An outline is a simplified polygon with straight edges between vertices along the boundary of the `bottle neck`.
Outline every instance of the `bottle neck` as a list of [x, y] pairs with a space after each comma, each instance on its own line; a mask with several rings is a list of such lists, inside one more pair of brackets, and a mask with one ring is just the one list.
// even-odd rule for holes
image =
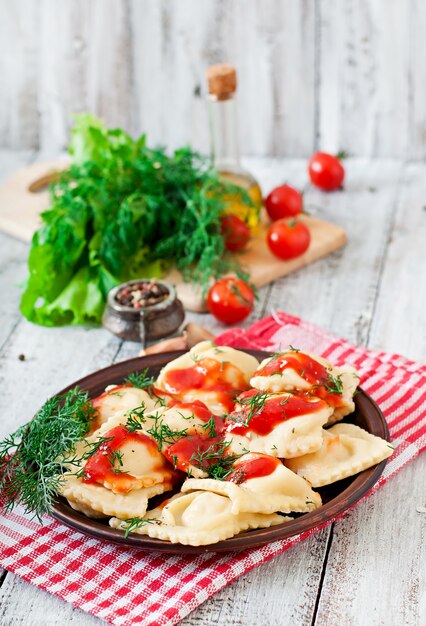
[[231, 97], [225, 100], [220, 100], [210, 97], [209, 102], [210, 131], [211, 143], [211, 154], [212, 162], [219, 171], [233, 171], [240, 169], [240, 160], [238, 140], [236, 108], [235, 98]]

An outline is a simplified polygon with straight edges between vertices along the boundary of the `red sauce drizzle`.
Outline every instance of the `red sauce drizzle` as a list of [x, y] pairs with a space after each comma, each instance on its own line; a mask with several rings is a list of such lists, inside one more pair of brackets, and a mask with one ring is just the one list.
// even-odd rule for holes
[[[165, 450], [164, 454], [168, 460], [172, 462], [176, 468], [186, 472], [189, 465], [193, 465], [202, 469], [207, 468], [218, 461], [218, 453], [223, 451], [223, 438], [219, 435], [215, 437], [208, 437], [201, 435], [191, 435], [180, 439]], [[207, 452], [211, 458], [204, 458], [203, 454]]]
[[323, 399], [329, 404], [333, 406], [339, 406], [343, 404], [341, 394], [332, 393], [326, 388], [324, 384], [329, 378], [330, 373], [326, 367], [311, 357], [301, 352], [287, 352], [274, 357], [262, 368], [255, 372], [254, 376], [266, 376], [284, 372], [287, 369], [293, 369], [300, 376], [311, 385], [314, 395]]
[[238, 484], [250, 479], [267, 476], [273, 473], [277, 466], [281, 464], [278, 459], [265, 455], [259, 455], [255, 458], [251, 458], [246, 460], [243, 459], [238, 462], [234, 471], [224, 479]]
[[107, 482], [113, 487], [114, 491], [119, 491], [126, 492], [130, 490], [134, 481], [134, 477], [127, 473], [115, 473], [113, 469], [120, 469], [116, 462], [114, 466], [111, 463], [112, 455], [114, 451], [118, 451], [124, 443], [132, 442], [143, 443], [146, 448], [146, 452], [152, 455], [154, 459], [159, 460], [157, 470], [162, 469], [162, 460], [155, 441], [140, 431], [133, 432], [129, 432], [125, 426], [120, 425], [107, 432], [104, 436], [107, 438], [112, 437], [112, 439], [99, 447], [93, 456], [89, 458], [84, 468], [83, 482], [88, 483], [102, 483]]
[[[236, 395], [248, 387], [243, 373], [231, 363], [227, 362], [221, 362], [214, 359], [206, 358], [200, 360], [190, 367], [182, 369], [173, 369], [166, 373], [164, 383], [166, 391], [178, 397], [191, 390], [201, 389], [207, 392], [216, 392], [219, 400], [228, 412], [233, 409], [233, 401]], [[235, 381], [233, 383], [229, 382], [231, 380]]]
[[[315, 401], [309, 401], [309, 396], [288, 395], [288, 396], [272, 397], [265, 402], [263, 407], [259, 407], [259, 412], [254, 411], [255, 414], [249, 419], [251, 407], [246, 405], [239, 411], [235, 411], [228, 416], [227, 420], [228, 422], [227, 431], [239, 435], [243, 435], [250, 431], [263, 436], [271, 433], [276, 426], [286, 420], [303, 415], [319, 411], [327, 406], [325, 402], [321, 400]], [[240, 397], [249, 397], [259, 393], [257, 390], [251, 390]]]
[[224, 418], [214, 415], [202, 401], [196, 400], [191, 402], [176, 402], [173, 406], [176, 410], [185, 409], [189, 410], [197, 418], [207, 424], [213, 417], [214, 424], [214, 428], [210, 428], [206, 429], [206, 435], [212, 436], [220, 434], [224, 430], [225, 426]]

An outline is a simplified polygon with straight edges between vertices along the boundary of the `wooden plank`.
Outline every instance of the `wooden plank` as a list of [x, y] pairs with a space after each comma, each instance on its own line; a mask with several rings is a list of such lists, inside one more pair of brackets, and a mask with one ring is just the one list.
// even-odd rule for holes
[[375, 348], [394, 351], [424, 362], [426, 354], [426, 336], [425, 315], [426, 289], [425, 271], [423, 267], [425, 256], [426, 226], [426, 165], [422, 163], [414, 163], [406, 166], [393, 229], [388, 235], [389, 245], [370, 338], [370, 345]]
[[42, 0], [38, 5], [40, 19], [39, 80], [40, 134], [40, 148], [61, 151], [68, 143], [72, 115], [77, 112], [88, 111], [104, 118], [108, 125], [122, 127], [131, 131], [132, 109], [131, 72], [132, 66], [129, 47], [130, 27], [125, 2], [121, 0], [93, 0], [89, 4], [83, 0], [64, 0], [58, 12], [56, 0]]
[[[426, 621], [426, 580], [424, 564], [426, 556], [425, 525], [426, 517], [416, 509], [425, 506], [426, 480], [426, 456], [424, 455], [404, 470], [368, 502], [356, 508], [350, 516], [336, 523], [335, 536], [331, 548], [316, 622], [317, 626], [335, 626], [346, 623], [356, 626], [367, 624], [374, 626], [385, 623], [390, 626], [419, 626]], [[385, 261], [369, 342], [370, 346], [392, 351], [398, 351], [414, 358], [424, 359], [426, 344], [424, 329], [424, 313], [426, 297], [424, 282], [424, 258], [425, 224], [423, 207], [426, 189], [424, 164], [410, 164], [405, 170], [393, 228], [389, 234], [389, 246]], [[374, 557], [370, 546], [374, 546]]]
[[148, 0], [133, 0], [131, 4], [133, 32], [133, 68], [136, 87], [136, 126], [139, 131], [148, 131], [148, 142], [166, 144], [173, 148], [188, 142], [197, 149], [208, 153], [209, 147], [207, 106], [205, 100], [205, 71], [208, 64], [226, 61], [236, 65], [239, 77], [238, 97], [241, 149], [243, 154], [309, 155], [314, 146], [314, 14], [312, 0], [291, 0], [284, 3], [277, 0], [267, 0], [261, 3], [248, 3], [238, 0], [226, 5], [216, 0], [187, 0], [181, 3], [159, 2], [153, 3]]
[[39, 5], [29, 0], [18, 0], [12, 3], [3, 0], [0, 4], [0, 64], [1, 86], [0, 111], [0, 146], [16, 149], [34, 149], [38, 147], [39, 133], [38, 88], [39, 73], [38, 58], [39, 34]]
[[[0, 308], [0, 347], [3, 345], [18, 321], [18, 307], [21, 294], [20, 286], [26, 277], [26, 270], [23, 261], [27, 254], [27, 246], [21, 242], [0, 233], [0, 292], [4, 295]], [[17, 168], [21, 167], [33, 158], [33, 152], [27, 151], [13, 152], [9, 150], [1, 150], [0, 155], [0, 181]]]
[[410, 66], [413, 61], [410, 52], [411, 3], [363, 0], [355, 3], [349, 1], [336, 3], [326, 0], [320, 3], [320, 74], [319, 97], [319, 144], [322, 149], [334, 152], [345, 150], [352, 154], [369, 156], [406, 157], [408, 150], [408, 127], [410, 115]]

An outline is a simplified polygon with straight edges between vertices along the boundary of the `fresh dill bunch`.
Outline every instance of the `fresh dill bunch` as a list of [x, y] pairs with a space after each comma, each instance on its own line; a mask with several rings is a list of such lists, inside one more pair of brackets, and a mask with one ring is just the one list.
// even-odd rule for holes
[[62, 475], [68, 468], [67, 464], [75, 460], [75, 444], [86, 435], [90, 428], [90, 423], [96, 414], [86, 392], [75, 388], [62, 395], [53, 397], [48, 400], [29, 423], [23, 426], [0, 442], [0, 489], [2, 504], [8, 511], [18, 504], [22, 505], [27, 513], [31, 513], [40, 520], [42, 516], [50, 511], [62, 482]]
[[133, 372], [128, 375], [124, 380], [124, 382], [134, 387], [144, 390], [153, 386], [155, 379], [153, 376], [148, 377], [148, 368], [146, 368], [140, 372]]

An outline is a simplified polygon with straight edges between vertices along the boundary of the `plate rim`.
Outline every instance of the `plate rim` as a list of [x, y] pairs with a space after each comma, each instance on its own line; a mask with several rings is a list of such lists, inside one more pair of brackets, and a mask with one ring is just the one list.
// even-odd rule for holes
[[[130, 534], [125, 538], [124, 531], [112, 528], [101, 523], [96, 519], [86, 517], [83, 513], [76, 511], [61, 497], [54, 503], [50, 516], [70, 528], [93, 538], [125, 547], [136, 548], [140, 550], [173, 554], [199, 554], [209, 552], [229, 552], [246, 550], [296, 536], [330, 524], [333, 520], [351, 510], [355, 504], [366, 496], [382, 474], [387, 462], [386, 459], [380, 463], [357, 474], [346, 488], [336, 496], [319, 508], [282, 525], [248, 531], [222, 541], [204, 546], [193, 546], [177, 544], [143, 535]], [[118, 362], [95, 371], [70, 384], [55, 395], [61, 395], [77, 386], [85, 390], [85, 385], [103, 382], [103, 378], [120, 374], [120, 381], [130, 372], [145, 367], [160, 367], [188, 351], [176, 350], [157, 354], [136, 357]], [[385, 416], [373, 398], [361, 388], [358, 388], [355, 403], [361, 398], [372, 408], [378, 419], [380, 433], [373, 433], [390, 442], [390, 432]], [[238, 348], [260, 359], [270, 356], [271, 352], [262, 350]]]

